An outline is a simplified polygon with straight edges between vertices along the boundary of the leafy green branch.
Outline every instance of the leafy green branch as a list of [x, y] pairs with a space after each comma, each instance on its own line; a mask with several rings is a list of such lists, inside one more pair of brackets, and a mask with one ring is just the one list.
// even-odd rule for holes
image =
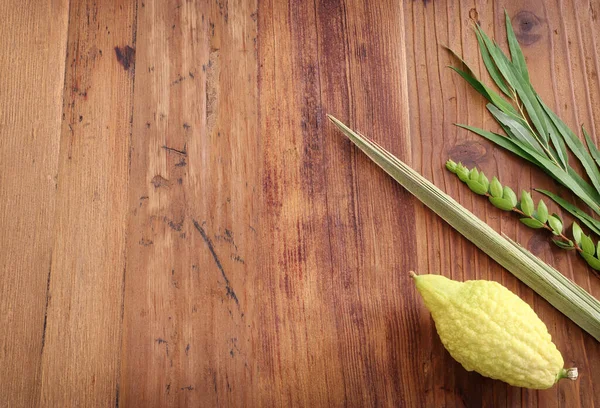
[[[487, 108], [507, 136], [466, 125], [458, 125], [483, 137], [537, 166], [576, 195], [596, 213], [600, 215], [600, 152], [585, 129], [582, 127], [585, 144], [541, 99], [532, 86], [524, 56], [514, 33], [509, 16], [505, 13], [507, 37], [510, 57], [504, 53], [497, 43], [491, 40], [479, 25], [475, 25], [475, 32], [483, 62], [489, 75], [500, 91], [500, 93], [482, 83], [464, 61], [456, 54], [450, 50], [462, 63], [463, 68], [451, 67], [488, 101]], [[596, 234], [600, 235], [600, 221], [553, 193], [545, 190], [536, 190], [553, 200]], [[580, 163], [585, 171], [584, 178], [569, 165], [569, 150]]]
[[577, 251], [594, 270], [600, 271], [600, 241], [595, 245], [590, 237], [584, 233], [577, 223], [573, 223], [572, 228], [573, 239], [569, 239], [564, 232], [564, 224], [560, 216], [554, 213], [550, 215], [546, 203], [541, 198], [536, 207], [530, 193], [522, 189], [520, 201], [510, 187], [502, 185], [499, 180], [495, 177], [490, 181], [484, 173], [476, 168], [469, 169], [460, 163], [449, 160], [446, 163], [446, 168], [453, 173], [476, 194], [488, 197], [490, 203], [501, 210], [514, 212], [520, 216], [520, 221], [527, 226], [534, 229], [545, 229], [554, 235], [553, 242], [558, 246], [564, 249]]

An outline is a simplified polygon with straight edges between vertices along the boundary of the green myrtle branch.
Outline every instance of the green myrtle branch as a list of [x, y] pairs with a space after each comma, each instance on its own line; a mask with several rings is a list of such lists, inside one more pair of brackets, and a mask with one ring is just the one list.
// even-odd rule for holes
[[529, 192], [522, 190], [520, 201], [510, 187], [502, 185], [495, 176], [490, 182], [483, 172], [476, 168], [470, 169], [461, 164], [448, 159], [445, 167], [453, 173], [475, 193], [487, 197], [493, 206], [504, 211], [510, 211], [519, 215], [522, 223], [533, 229], [544, 229], [551, 232], [554, 236], [552, 240], [556, 245], [564, 249], [577, 251], [593, 269], [600, 271], [600, 241], [595, 245], [590, 237], [584, 233], [578, 224], [574, 222], [572, 226], [573, 239], [569, 239], [564, 232], [564, 224], [560, 216], [554, 213], [550, 215], [547, 206], [543, 200], [538, 201], [537, 209]]

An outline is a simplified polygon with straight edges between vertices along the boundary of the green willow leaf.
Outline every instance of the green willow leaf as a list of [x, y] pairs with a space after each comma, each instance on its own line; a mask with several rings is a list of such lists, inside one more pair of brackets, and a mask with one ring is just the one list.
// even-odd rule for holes
[[588, 149], [589, 150], [591, 155], [598, 166], [600, 166], [600, 151], [599, 151], [587, 132], [583, 126], [582, 127], [582, 131], [584, 135]]
[[578, 285], [513, 241], [499, 234], [488, 225], [414, 170], [380, 146], [354, 131], [329, 114], [328, 117], [338, 128], [349, 139], [372, 160], [412, 194], [474, 244], [572, 320], [600, 342], [600, 302]]
[[463, 128], [479, 135], [487, 139], [511, 152], [524, 159], [534, 164], [539, 167], [540, 165], [534, 156], [536, 153], [533, 152], [533, 149], [530, 153], [527, 148], [523, 148], [510, 139], [504, 136], [475, 127], [461, 124], [456, 124], [456, 126]]
[[508, 83], [516, 92], [528, 112], [530, 120], [541, 136], [543, 141], [547, 142], [548, 132], [543, 124], [545, 124], [541, 119], [543, 111], [537, 100], [529, 82], [522, 77], [521, 73], [506, 56], [498, 46], [494, 44], [491, 40], [483, 31], [479, 26], [476, 27], [482, 36], [484, 43], [494, 62]]
[[521, 142], [530, 146], [539, 153], [545, 155], [545, 153], [542, 147], [537, 140], [535, 135], [533, 135], [524, 120], [517, 117], [507, 115], [492, 104], [488, 104], [487, 108], [496, 120], [505, 127], [505, 131]]
[[600, 222], [559, 196], [549, 191], [541, 189], [537, 189], [535, 190], [547, 196], [572, 215], [578, 219], [591, 230], [591, 231], [600, 236]]
[[517, 67], [523, 77], [527, 81], [529, 81], [529, 76], [527, 68], [524, 57], [518, 42], [515, 35], [509, 15], [505, 9], [505, 14], [507, 37], [510, 51], [513, 64]]
[[584, 192], [596, 203], [600, 203], [600, 193], [591, 185], [585, 180], [572, 168], [568, 166], [568, 170], [567, 172], [570, 178], [579, 185]]
[[449, 68], [455, 71], [462, 77], [479, 93], [491, 103], [499, 107], [502, 111], [506, 112], [510, 112], [516, 114], [514, 107], [501, 96], [493, 90], [481, 82], [474, 76], [456, 67], [450, 66]]
[[595, 162], [588, 152], [580, 139], [566, 126], [562, 120], [544, 104], [542, 102], [542, 106], [560, 133], [569, 148], [582, 164], [587, 174], [597, 191], [600, 191], [600, 172]]
[[[560, 135], [556, 127], [544, 110], [543, 119], [545, 123], [548, 134], [556, 153], [554, 156], [558, 158], [560, 166], [563, 170], [568, 170], [568, 155], [565, 143], [563, 139]], [[539, 97], [536, 93], [536, 96], [540, 102]]]
[[490, 76], [496, 84], [501, 91], [510, 98], [512, 99], [513, 94], [508, 88], [506, 82], [497, 68], [495, 64], [492, 60], [488, 51], [478, 30], [475, 30], [481, 53], [482, 59]]

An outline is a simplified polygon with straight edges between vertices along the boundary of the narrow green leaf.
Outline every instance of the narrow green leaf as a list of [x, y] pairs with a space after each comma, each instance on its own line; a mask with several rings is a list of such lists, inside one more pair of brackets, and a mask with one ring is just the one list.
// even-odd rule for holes
[[597, 148], [593, 141], [583, 126], [582, 127], [582, 131], [584, 135], [588, 149], [591, 155], [598, 166], [600, 166], [600, 152]]
[[585, 253], [593, 256], [595, 253], [595, 246], [593, 242], [590, 237], [582, 233], [581, 237], [581, 241], [580, 245], [582, 249]]
[[529, 81], [529, 76], [525, 60], [518, 42], [514, 32], [510, 18], [508, 14], [505, 9], [505, 14], [507, 37], [512, 61], [514, 65], [518, 68], [521, 73], [522, 77], [527, 81]]
[[595, 338], [600, 341], [600, 302], [584, 290], [550, 266], [513, 241], [499, 234], [489, 226], [411, 168], [380, 146], [352, 130], [338, 120], [329, 115], [329, 119], [362, 151], [405, 188], [459, 232], [545, 299]]
[[523, 148], [507, 137], [479, 128], [460, 124], [456, 124], [456, 126], [466, 129], [487, 139], [520, 157], [540, 167], [539, 161], [533, 156], [538, 154], [532, 150], [528, 152], [526, 148]]
[[542, 119], [544, 120], [548, 134], [556, 153], [554, 156], [559, 160], [560, 166], [562, 169], [566, 170], [568, 166], [568, 155], [564, 140], [560, 135], [554, 124], [545, 111], [543, 111], [543, 115]]
[[496, 120], [510, 130], [510, 135], [522, 142], [530, 146], [540, 154], [547, 155], [536, 138], [536, 136], [532, 134], [525, 121], [515, 116], [509, 116], [492, 104], [488, 104], [487, 108]]
[[493, 197], [500, 198], [502, 197], [503, 191], [502, 186], [498, 179], [494, 176], [490, 184], [490, 193]]
[[562, 233], [563, 225], [562, 221], [558, 215], [554, 214], [548, 217], [548, 223], [551, 228], [552, 228], [553, 232], [555, 235], [559, 235]]
[[572, 215], [578, 219], [591, 230], [591, 231], [600, 236], [600, 222], [570, 203], [559, 196], [549, 191], [541, 189], [537, 189], [535, 190], [549, 197], [564, 209]]
[[474, 89], [491, 103], [499, 107], [502, 111], [509, 112], [516, 114], [516, 110], [512, 105], [496, 92], [481, 82], [475, 77], [464, 71], [456, 67], [450, 66], [449, 68], [453, 70], [457, 73], [471, 85]]
[[476, 35], [479, 46], [482, 59], [490, 76], [494, 81], [500, 90], [506, 95], [510, 98], [512, 98], [512, 92], [510, 92], [506, 83], [504, 79], [495, 64], [492, 60], [488, 51], [478, 30], [475, 30]]
[[543, 200], [540, 200], [538, 204], [537, 211], [535, 215], [536, 219], [543, 223], [544, 225], [547, 221], [548, 217], [548, 210], [546, 205]]
[[598, 271], [600, 271], [600, 260], [591, 255], [590, 255], [586, 253], [580, 253], [580, 254], [585, 260], [588, 264], [590, 266], [594, 269]]
[[572, 226], [572, 231], [573, 237], [576, 243], [579, 244], [581, 243], [582, 230], [578, 224], [574, 222]]
[[478, 25], [477, 30], [479, 31], [488, 50], [493, 60], [501, 73], [511, 87], [515, 89], [524, 106], [531, 121], [541, 137], [547, 144], [548, 132], [545, 127], [545, 123], [541, 119], [543, 111], [539, 103], [536, 98], [529, 81], [525, 80], [520, 72], [507, 57], [499, 47], [492, 42]]
[[600, 195], [598, 191], [578, 174], [570, 165], [567, 169], [568, 176], [575, 182], [581, 187], [590, 198], [594, 200], [595, 203], [600, 203]]
[[489, 197], [489, 200], [495, 207], [505, 211], [509, 211], [513, 210], [515, 206], [511, 201], [510, 199], [494, 197]]
[[521, 209], [525, 215], [530, 216], [532, 216], [534, 209], [534, 203], [530, 195], [527, 191], [523, 190], [522, 189], [521, 196], [521, 200], [520, 205]]
[[531, 228], [538, 229], [543, 227], [544, 225], [545, 224], [535, 219], [529, 218], [520, 218], [520, 221], [524, 224]]
[[557, 181], [568, 188], [596, 212], [600, 214], [600, 207], [595, 199], [596, 194], [592, 195], [572, 177], [570, 173], [568, 173], [545, 158], [537, 157], [541, 168]]
[[596, 164], [593, 159], [587, 151], [581, 140], [571, 131], [557, 115], [548, 108], [545, 104], [541, 103], [542, 106], [560, 133], [569, 148], [582, 164], [587, 174], [597, 191], [600, 191], [600, 172]]

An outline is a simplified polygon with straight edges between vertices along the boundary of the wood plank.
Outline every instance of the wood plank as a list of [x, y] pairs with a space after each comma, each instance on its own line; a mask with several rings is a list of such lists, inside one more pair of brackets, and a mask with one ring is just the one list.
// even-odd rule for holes
[[71, 3], [66, 73], [58, 182], [57, 205], [54, 229], [55, 238], [49, 287], [46, 338], [43, 353], [41, 406], [113, 406], [118, 396], [118, 373], [120, 354], [126, 217], [127, 211], [128, 163], [130, 142], [133, 82], [135, 63], [135, 30], [136, 8], [132, 3], [80, 1]]
[[395, 36], [402, 28], [402, 10], [397, 2], [371, 2], [360, 6], [344, 2], [290, 3], [271, 1], [259, 5], [259, 34], [261, 130], [264, 146], [264, 217], [270, 236], [261, 258], [266, 260], [260, 286], [270, 299], [262, 304], [261, 326], [275, 329], [265, 330], [262, 360], [266, 359], [261, 379], [261, 406], [362, 406], [418, 404], [422, 396], [411, 392], [411, 383], [402, 379], [420, 371], [418, 362], [409, 363], [417, 343], [405, 344], [403, 337], [413, 338], [416, 317], [407, 306], [416, 300], [413, 290], [400, 294], [397, 288], [408, 287], [414, 242], [402, 240], [404, 236], [412, 236], [413, 200], [337, 133], [326, 120], [325, 113], [332, 113], [383, 143], [392, 143], [397, 154], [406, 154], [409, 140], [400, 115], [394, 115], [405, 103], [407, 90], [400, 79], [404, 68], [403, 54], [395, 51]]
[[34, 407], [39, 399], [41, 363], [41, 351], [44, 342], [45, 310], [47, 295], [48, 272], [50, 268], [52, 247], [52, 229], [55, 207], [61, 115], [61, 96], [63, 87], [68, 14], [68, 1], [43, 2], [4, 1], [0, 3], [0, 80], [0, 325], [0, 392], [2, 403], [12, 407]]
[[255, 303], [264, 299], [255, 289], [255, 280], [262, 267], [257, 250], [261, 237], [261, 221], [258, 211], [260, 188], [260, 140], [257, 130], [257, 110], [256, 5], [252, 2], [218, 2], [210, 1], [173, 3], [145, 0], [138, 3], [137, 63], [129, 202], [129, 211], [121, 400], [122, 406], [251, 406], [257, 392], [254, 379], [258, 369], [254, 357], [263, 328], [256, 324]]

